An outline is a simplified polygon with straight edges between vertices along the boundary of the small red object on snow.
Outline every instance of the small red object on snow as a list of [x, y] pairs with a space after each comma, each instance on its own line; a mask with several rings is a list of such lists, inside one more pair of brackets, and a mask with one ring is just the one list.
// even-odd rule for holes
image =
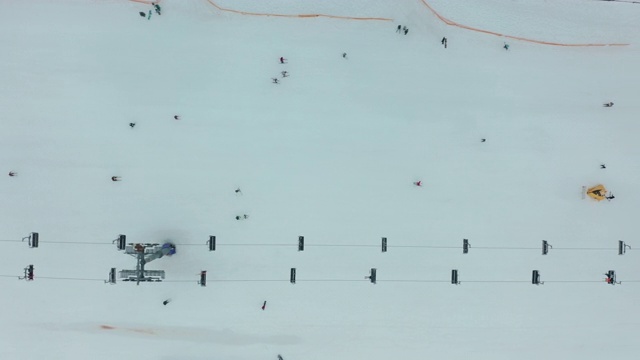
[[263, 309], [261, 310], [265, 310], [266, 306], [266, 302], [267, 303], [265, 300], [261, 308]]
[[422, 186], [421, 181], [418, 181], [413, 183], [415, 186], [421, 186], [421, 184]]

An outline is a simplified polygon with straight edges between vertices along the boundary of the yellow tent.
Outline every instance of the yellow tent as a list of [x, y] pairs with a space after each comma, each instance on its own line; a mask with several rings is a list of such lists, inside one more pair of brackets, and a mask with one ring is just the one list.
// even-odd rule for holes
[[598, 201], [604, 200], [606, 196], [607, 191], [605, 187], [604, 186], [600, 184], [590, 188], [586, 192], [588, 196]]

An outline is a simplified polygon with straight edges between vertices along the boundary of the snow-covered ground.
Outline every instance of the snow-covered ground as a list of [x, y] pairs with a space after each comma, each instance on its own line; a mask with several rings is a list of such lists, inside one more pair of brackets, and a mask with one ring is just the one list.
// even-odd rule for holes
[[[104, 359], [215, 360], [274, 359], [281, 353], [285, 360], [424, 359], [632, 359], [638, 352], [640, 279], [636, 249], [617, 255], [618, 240], [637, 244], [640, 176], [639, 114], [640, 4], [594, 1], [428, 0], [428, 4], [448, 20], [484, 30], [546, 42], [624, 44], [629, 46], [569, 47], [539, 45], [445, 25], [418, 0], [301, 1], [297, 0], [163, 0], [161, 16], [141, 17], [152, 5], [124, 0], [5, 0], [0, 3], [0, 171], [2, 257], [0, 263], [0, 359]], [[166, 270], [166, 282], [104, 284], [110, 268], [132, 269], [136, 262], [111, 243], [121, 233], [131, 242], [176, 243], [178, 254], [149, 263], [148, 268]], [[238, 11], [287, 15], [308, 14], [387, 18], [391, 21], [242, 15], [217, 9], [212, 4]], [[604, 184], [616, 199], [600, 202], [580, 196], [582, 187]], [[32, 232], [40, 233], [40, 246], [34, 250], [18, 240]], [[29, 263], [35, 266], [35, 282], [16, 280]], [[614, 269], [622, 285], [606, 285], [603, 273]], [[530, 284], [533, 269], [540, 270], [544, 286]], [[544, 257], [539, 249], [543, 238], [555, 247]], [[451, 269], [459, 269], [461, 285], [450, 284]], [[197, 285], [200, 270], [208, 270], [207, 287]], [[218, 249], [209, 253], [205, 242], [215, 234]], [[298, 236], [305, 236], [306, 250], [297, 252]], [[388, 237], [389, 252], [380, 252], [381, 237]], [[289, 283], [289, 269], [297, 268], [297, 284]], [[275, 85], [270, 81], [283, 71], [291, 74]], [[468, 254], [461, 253], [463, 237], [472, 244]], [[377, 285], [364, 279], [376, 267]], [[395, 33], [398, 24], [409, 27], [408, 35]], [[439, 41], [447, 36], [447, 50]]]

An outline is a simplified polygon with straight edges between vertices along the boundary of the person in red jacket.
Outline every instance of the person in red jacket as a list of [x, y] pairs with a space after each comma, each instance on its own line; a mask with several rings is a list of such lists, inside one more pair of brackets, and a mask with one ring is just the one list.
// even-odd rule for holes
[[417, 181], [413, 183], [414, 185], [420, 187], [422, 185], [421, 182], [422, 181]]

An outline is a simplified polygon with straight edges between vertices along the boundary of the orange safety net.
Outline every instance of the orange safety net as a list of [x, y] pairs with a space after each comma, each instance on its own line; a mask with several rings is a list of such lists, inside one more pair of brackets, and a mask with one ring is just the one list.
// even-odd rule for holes
[[321, 14], [284, 14], [262, 13], [248, 12], [224, 8], [218, 5], [212, 0], [206, 0], [220, 11], [230, 12], [243, 15], [260, 16], [284, 17], [291, 18], [312, 18], [323, 17], [337, 19], [351, 20], [372, 21], [393, 21], [389, 18], [369, 17], [355, 17], [341, 16]]
[[130, 1], [142, 3], [151, 5], [152, 3], [154, 4], [158, 4], [162, 1], [160, 0], [149, 0], [151, 1], [145, 0], [130, 0]]
[[448, 19], [439, 14], [439, 13], [424, 0], [420, 0], [435, 16], [443, 22], [448, 25], [457, 27], [469, 30], [502, 37], [523, 41], [546, 45], [559, 46], [585, 47], [606, 46], [626, 46], [630, 44], [623, 43], [601, 44], [597, 43], [577, 44], [560, 43], [537, 40], [514, 36], [502, 34], [495, 32], [487, 30], [475, 28], [458, 23]]

